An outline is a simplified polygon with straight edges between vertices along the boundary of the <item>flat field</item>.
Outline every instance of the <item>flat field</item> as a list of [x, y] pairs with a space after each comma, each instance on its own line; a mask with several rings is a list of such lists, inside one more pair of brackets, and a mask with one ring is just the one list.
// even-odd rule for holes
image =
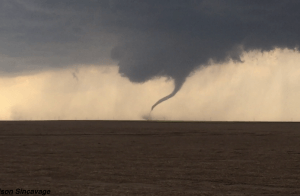
[[51, 195], [69, 195], [73, 196], [82, 195], [212, 195], [250, 196], [269, 195], [300, 195], [300, 123], [209, 122], [170, 122], [136, 121], [21, 121], [17, 122], [0, 122], [0, 190], [31, 189], [42, 189], [51, 190]]

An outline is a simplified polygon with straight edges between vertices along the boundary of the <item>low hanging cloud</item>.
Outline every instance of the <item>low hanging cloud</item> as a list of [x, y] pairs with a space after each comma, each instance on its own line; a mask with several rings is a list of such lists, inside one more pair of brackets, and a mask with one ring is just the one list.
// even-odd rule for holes
[[223, 64], [230, 61], [241, 62], [241, 55], [246, 52], [257, 50], [262, 52], [274, 50], [276, 48], [298, 50], [300, 42], [300, 2], [295, 0], [275, 1], [231, 0], [226, 1], [216, 0], [175, 0], [171, 1], [143, 0], [139, 1], [131, 0], [126, 1], [120, 0], [67, 0], [63, 1], [55, 0], [3, 0], [0, 4], [1, 17], [0, 36], [0, 55], [4, 57], [1, 62], [0, 71], [2, 75], [16, 75], [26, 72], [35, 72], [85, 64], [109, 65], [118, 64], [120, 74], [135, 83], [143, 83], [156, 78], [164, 77], [173, 79], [175, 87], [172, 93], [163, 100], [176, 94], [181, 88], [189, 76], [200, 67], [212, 64]]

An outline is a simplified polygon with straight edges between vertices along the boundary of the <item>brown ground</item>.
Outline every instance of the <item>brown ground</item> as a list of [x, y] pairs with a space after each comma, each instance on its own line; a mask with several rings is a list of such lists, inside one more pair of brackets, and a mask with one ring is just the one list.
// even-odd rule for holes
[[193, 195], [249, 195], [253, 196], [264, 195], [300, 195], [300, 123], [178, 123], [139, 122], [89, 121], [48, 121], [44, 122], [0, 122], [0, 189], [51, 189], [51, 195]]

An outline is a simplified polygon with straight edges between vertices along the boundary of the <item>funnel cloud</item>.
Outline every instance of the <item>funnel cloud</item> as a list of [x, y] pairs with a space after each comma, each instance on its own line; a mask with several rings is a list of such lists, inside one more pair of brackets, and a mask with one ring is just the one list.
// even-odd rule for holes
[[167, 95], [167, 96], [162, 98], [155, 103], [151, 108], [151, 111], [159, 104], [169, 99], [175, 95], [176, 95], [176, 94], [181, 88], [184, 82], [184, 80], [175, 80], [175, 84], [173, 85], [175, 85], [174, 89], [171, 94]]
[[39, 71], [85, 64], [112, 65], [117, 63], [119, 67], [119, 74], [127, 78], [132, 82], [141, 83], [160, 77], [172, 78], [174, 82], [174, 89], [172, 93], [158, 101], [152, 106], [152, 110], [160, 103], [172, 97], [180, 90], [188, 76], [201, 66], [206, 66], [213, 62], [222, 64], [231, 60], [241, 62], [241, 55], [252, 50], [269, 51], [277, 48], [298, 50], [300, 42], [300, 1], [292, 0], [258, 0], [229, 0], [225, 1], [217, 0], [176, 0], [170, 1], [148, 0], [135, 1], [111, 0], [60, 0], [3, 0], [0, 4], [1, 17], [0, 34], [0, 54], [2, 58], [0, 70], [1, 75], [18, 74], [30, 71]]

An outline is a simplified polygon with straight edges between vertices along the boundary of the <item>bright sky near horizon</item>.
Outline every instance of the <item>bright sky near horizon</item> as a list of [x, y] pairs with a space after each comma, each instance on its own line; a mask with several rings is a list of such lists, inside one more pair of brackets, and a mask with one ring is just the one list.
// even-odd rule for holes
[[[244, 54], [243, 63], [236, 63], [230, 62], [223, 65], [213, 65], [201, 68], [188, 78], [181, 90], [176, 96], [157, 107], [151, 114], [153, 119], [164, 120], [187, 120], [256, 121], [300, 121], [299, 111], [300, 105], [300, 71], [299, 67], [300, 57], [299, 52], [278, 49], [274, 51], [262, 53], [256, 52]], [[172, 81], [165, 78], [158, 78], [142, 84], [135, 84], [118, 74], [118, 66], [105, 66], [84, 65], [74, 68], [60, 69], [19, 76], [0, 78], [0, 85], [1, 91], [0, 98], [0, 120], [84, 120], [88, 119], [95, 120], [141, 120], [149, 114], [151, 105], [159, 98], [172, 91], [173, 87]]]
[[[1, 0], [0, 5], [0, 120], [112, 120], [141, 120], [149, 118], [161, 120], [266, 121], [299, 121], [300, 93], [300, 55], [299, 51], [300, 39], [300, 1], [287, 0], [283, 1], [211, 0], [175, 0], [171, 1], [149, 0], [134, 1], [110, 0]], [[151, 108], [155, 103], [159, 103], [150, 114]]]

